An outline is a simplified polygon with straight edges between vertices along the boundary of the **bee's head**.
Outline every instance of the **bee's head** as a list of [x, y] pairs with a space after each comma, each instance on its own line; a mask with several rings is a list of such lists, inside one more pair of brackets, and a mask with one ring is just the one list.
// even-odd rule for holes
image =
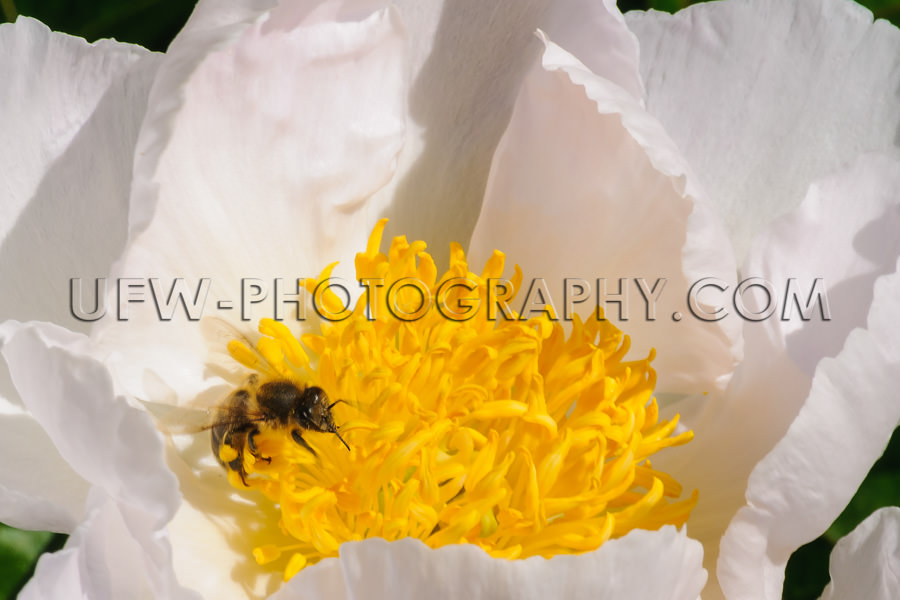
[[325, 391], [318, 387], [312, 386], [307, 388], [302, 392], [300, 401], [295, 403], [292, 417], [301, 427], [314, 431], [337, 433], [331, 412], [328, 398]]
[[334, 433], [344, 446], [349, 450], [349, 446], [339, 434], [335, 425], [331, 411], [335, 403], [330, 403], [327, 394], [320, 388], [312, 386], [305, 389], [302, 393], [300, 401], [295, 404], [292, 417], [300, 427], [313, 431]]

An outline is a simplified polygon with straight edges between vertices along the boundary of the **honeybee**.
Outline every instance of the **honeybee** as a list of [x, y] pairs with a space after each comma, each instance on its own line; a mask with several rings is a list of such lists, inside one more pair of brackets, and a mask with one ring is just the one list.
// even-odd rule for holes
[[[340, 401], [330, 402], [328, 396], [321, 388], [314, 386], [303, 387], [287, 379], [275, 379], [260, 384], [258, 375], [254, 374], [248, 377], [243, 387], [230, 394], [214, 413], [213, 421], [204, 427], [210, 430], [211, 446], [214, 455], [223, 468], [237, 472], [245, 486], [247, 485], [243, 458], [245, 452], [250, 452], [255, 459], [269, 462], [271, 458], [260, 455], [255, 439], [260, 432], [260, 425], [278, 429], [289, 429], [293, 440], [314, 455], [315, 451], [302, 436], [303, 430], [333, 433], [349, 451], [349, 447], [340, 435], [335, 425], [331, 410]], [[237, 456], [226, 463], [221, 458], [222, 445], [228, 446], [236, 451]]]
[[[249, 452], [257, 461], [270, 462], [272, 458], [260, 455], [256, 440], [262, 428], [289, 430], [293, 440], [314, 455], [315, 451], [303, 437], [303, 431], [333, 433], [349, 451], [349, 446], [339, 433], [330, 410], [343, 400], [332, 402], [321, 387], [308, 386], [280, 376], [264, 357], [253, 349], [254, 345], [242, 334], [221, 319], [205, 318], [201, 324], [212, 348], [224, 348], [227, 340], [238, 340], [254, 353], [264, 377], [254, 374], [247, 377], [242, 385], [232, 392], [217, 406], [203, 409], [166, 402], [140, 400], [161, 430], [169, 434], [194, 434], [209, 430], [211, 448], [216, 459], [225, 470], [236, 472], [246, 487], [246, 472], [244, 468], [244, 453]], [[226, 462], [220, 457], [223, 445], [235, 450], [236, 457]], [[150, 378], [160, 396], [166, 395], [167, 385]]]

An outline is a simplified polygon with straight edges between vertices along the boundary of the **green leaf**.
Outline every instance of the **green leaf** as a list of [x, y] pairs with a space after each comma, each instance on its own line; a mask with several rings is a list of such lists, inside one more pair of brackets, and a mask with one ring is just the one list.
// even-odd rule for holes
[[21, 585], [30, 575], [38, 558], [54, 537], [54, 533], [26, 531], [16, 529], [0, 523], [0, 598], [9, 598], [20, 589]]
[[2, 9], [2, 16], [8, 21], [13, 21], [17, 18], [18, 12], [14, 0], [0, 0], [0, 9]]
[[787, 566], [784, 588], [784, 600], [816, 600], [829, 580], [828, 566], [831, 549], [837, 541], [851, 531], [874, 511], [885, 506], [900, 505], [900, 427], [894, 433], [883, 455], [875, 464], [853, 498], [845, 509], [823, 536], [797, 550], [792, 556]]
[[17, 0], [18, 13], [36, 18], [48, 25], [51, 29], [82, 37], [91, 42], [101, 38], [114, 38], [120, 41], [139, 44], [152, 50], [164, 50], [183, 26], [196, 4], [196, 0], [135, 0], [129, 3], [117, 0]]
[[894, 434], [884, 454], [875, 464], [846, 508], [825, 534], [830, 541], [834, 542], [849, 533], [866, 518], [879, 508], [900, 505], [900, 428]]
[[830, 579], [828, 569], [828, 562], [833, 545], [822, 536], [812, 542], [803, 546], [793, 553], [786, 566], [782, 600], [817, 600]]
[[687, 0], [651, 0], [647, 3], [651, 9], [673, 13], [684, 8], [693, 2]]

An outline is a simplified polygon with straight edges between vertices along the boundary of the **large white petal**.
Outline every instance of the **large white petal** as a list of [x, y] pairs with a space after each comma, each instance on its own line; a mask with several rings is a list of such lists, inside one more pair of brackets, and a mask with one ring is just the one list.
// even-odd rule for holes
[[[16, 459], [0, 461], [0, 522], [20, 528], [70, 533], [76, 527], [84, 511], [89, 484], [73, 470], [36, 419], [25, 409], [10, 378], [5, 359], [0, 355], [0, 409], [0, 454]], [[8, 321], [0, 324], [0, 351], [6, 342], [21, 326], [17, 321]], [[13, 399], [8, 401], [3, 395]]]
[[434, 600], [466, 598], [472, 600], [521, 600], [611, 598], [634, 600], [696, 600], [703, 586], [706, 574], [701, 567], [703, 547], [670, 525], [658, 531], [634, 530], [621, 539], [608, 541], [596, 551], [576, 556], [562, 555], [547, 559], [536, 557], [513, 561], [492, 558], [475, 545], [458, 545], [431, 549], [418, 540], [408, 539], [392, 542], [376, 539], [343, 544], [340, 558], [325, 560], [300, 572], [271, 599], [282, 600], [301, 597], [311, 600], [397, 600], [428, 598]]
[[629, 13], [626, 20], [641, 42], [641, 70], [647, 90], [647, 108], [660, 119], [698, 173], [730, 229], [740, 261], [756, 233], [775, 216], [789, 211], [800, 202], [809, 182], [824, 176], [864, 151], [897, 151], [897, 133], [900, 128], [900, 103], [897, 99], [900, 82], [900, 30], [884, 20], [873, 23], [870, 11], [848, 0], [738, 0], [697, 4], [673, 16], [656, 13]]
[[[113, 383], [107, 369], [91, 355], [93, 349], [87, 337], [49, 323], [25, 324], [9, 334], [2, 350], [23, 405], [47, 433], [58, 451], [80, 477], [93, 484], [82, 523], [59, 555], [41, 561], [32, 589], [40, 596], [67, 597], [61, 584], [81, 586], [68, 591], [75, 594], [79, 589], [88, 597], [133, 597], [146, 584], [156, 597], [175, 597], [182, 594], [172, 567], [171, 550], [164, 529], [180, 502], [177, 480], [165, 465], [162, 441], [149, 415], [113, 393]], [[67, 491], [64, 479], [53, 483], [77, 497], [83, 491], [81, 485]], [[54, 474], [37, 471], [31, 477], [48, 477]]]
[[[279, 528], [280, 510], [258, 493], [246, 494], [238, 492], [228, 483], [223, 470], [212, 457], [209, 447], [209, 434], [196, 435], [193, 444], [182, 448], [178, 455], [170, 451], [169, 464], [180, 480], [183, 502], [167, 529], [172, 540], [174, 568], [180, 582], [207, 598], [262, 598], [276, 591], [283, 583], [283, 560], [264, 566], [258, 565], [252, 556], [254, 547], [270, 544], [289, 546], [296, 542]], [[221, 571], [227, 565], [227, 573]]]
[[[402, 54], [403, 30], [395, 11], [369, 2], [344, 3], [336, 0], [316, 6], [284, 4], [248, 23], [203, 27], [193, 23], [173, 44], [151, 95], [151, 108], [138, 145], [142, 154], [135, 167], [133, 238], [117, 271], [124, 277], [158, 277], [167, 291], [174, 277], [182, 277], [195, 289], [201, 277], [212, 279], [205, 314], [216, 313], [219, 301], [232, 301], [234, 308], [218, 314], [239, 319], [241, 278], [256, 277], [265, 280], [270, 299], [255, 308], [255, 318], [273, 315], [275, 277], [286, 278], [288, 293], [296, 292], [296, 277], [315, 276], [330, 261], [344, 258], [348, 269], [384, 206], [371, 203], [370, 195], [389, 181], [402, 141], [405, 107]], [[155, 369], [183, 398], [195, 395], [202, 377], [207, 344], [180, 312], [176, 322], [162, 323], [150, 300], [127, 322], [105, 321], [97, 324], [102, 343], [118, 351], [117, 374], [130, 389], [141, 390], [144, 368]], [[204, 2], [198, 15], [210, 10]]]
[[[742, 273], [743, 277], [760, 277], [772, 283], [776, 293], [777, 312], [764, 322], [775, 350], [786, 353], [804, 372], [811, 376], [820, 359], [837, 355], [851, 329], [865, 326], [876, 278], [893, 272], [900, 249], [900, 161], [879, 155], [865, 155], [847, 167], [813, 184], [798, 209], [773, 222], [754, 242]], [[825, 296], [822, 302], [813, 306], [808, 320], [802, 318], [794, 300], [787, 297], [788, 279], [795, 279], [803, 302], [807, 300], [816, 278], [821, 279]], [[823, 322], [824, 301], [831, 312]]]
[[746, 492], [747, 504], [732, 521], [722, 541], [718, 572], [721, 585], [730, 600], [770, 598], [780, 597], [786, 561], [795, 549], [818, 536], [838, 515], [857, 489], [871, 465], [881, 454], [900, 419], [900, 405], [896, 401], [896, 391], [900, 385], [900, 352], [896, 324], [900, 316], [900, 273], [895, 271], [877, 280], [866, 329], [853, 329], [837, 357], [823, 359], [817, 367], [808, 398], [784, 437], [752, 472]]
[[170, 520], [180, 500], [177, 481], [165, 465], [161, 438], [148, 414], [114, 395], [112, 381], [106, 368], [90, 356], [90, 348], [87, 338], [53, 325], [40, 323], [24, 326], [12, 335], [2, 350], [10, 369], [12, 380], [20, 394], [24, 406], [45, 430], [62, 456], [83, 479], [104, 490], [117, 501], [145, 512], [150, 523], [158, 528]]
[[24, 529], [46, 530], [69, 533], [76, 527], [83, 513], [89, 485], [72, 468], [55, 447], [51, 439], [36, 420], [21, 407], [0, 399], [0, 454], [9, 458], [0, 462], [0, 522]]
[[716, 569], [720, 539], [737, 511], [745, 504], [745, 492], [750, 474], [759, 462], [783, 436], [809, 392], [810, 379], [780, 352], [773, 352], [771, 343], [759, 327], [747, 329], [743, 337], [745, 356], [724, 391], [688, 396], [680, 399], [668, 408], [679, 413], [687, 427], [694, 431], [694, 439], [687, 445], [669, 449], [654, 457], [654, 467], [675, 476], [685, 489], [696, 489], [700, 491], [698, 503], [692, 512], [689, 522], [692, 536], [702, 542], [705, 548], [704, 563], [710, 574], [710, 580], [704, 593], [704, 600], [716, 600], [722, 597], [718, 586]]
[[[549, 42], [541, 62], [534, 66], [522, 89], [510, 124], [496, 152], [482, 210], [471, 244], [472, 262], [479, 265], [496, 247], [521, 266], [527, 278], [544, 278], [559, 315], [564, 315], [563, 278], [582, 278], [591, 282], [591, 300], [575, 307], [582, 314], [592, 311], [597, 298], [596, 278], [607, 278], [607, 294], [617, 294], [619, 278], [629, 278], [629, 321], [618, 323], [634, 342], [633, 356], [645, 355], [652, 346], [659, 351], [654, 365], [660, 375], [659, 389], [668, 392], [706, 392], [727, 379], [738, 356], [739, 323], [732, 319], [711, 323], [689, 317], [685, 298], [693, 279], [712, 275], [733, 282], [736, 271], [725, 233], [708, 214], [703, 215], [702, 191], [693, 186], [688, 167], [657, 121], [620, 87], [593, 73], [557, 45]], [[649, 318], [635, 279], [643, 277], [651, 288], [659, 277], [667, 280], [656, 305], [655, 321]], [[619, 322], [616, 304], [608, 304], [607, 317]], [[516, 302], [525, 300], [522, 290]]]
[[89, 510], [85, 519], [59, 552], [43, 555], [38, 562], [33, 578], [29, 581], [19, 597], [23, 599], [117, 598], [152, 599], [200, 598], [177, 585], [169, 560], [157, 561], [161, 558], [168, 559], [169, 545], [165, 535], [154, 529], [146, 527], [146, 515], [130, 511], [127, 507], [118, 504], [98, 488], [94, 488], [89, 501]]
[[[781, 440], [809, 394], [814, 368], [823, 357], [837, 355], [851, 329], [863, 326], [872, 300], [875, 277], [892, 272], [900, 251], [900, 241], [892, 232], [900, 230], [900, 163], [882, 156], [864, 156], [851, 166], [813, 184], [798, 209], [773, 221], [759, 237], [751, 250], [743, 276], [761, 278], [774, 284], [776, 310], [769, 320], [744, 323], [744, 358], [724, 393], [684, 399], [677, 407], [695, 432], [695, 441], [684, 447], [672, 449], [655, 460], [656, 466], [678, 475], [681, 484], [701, 490], [700, 500], [691, 518], [692, 535], [707, 544], [707, 567], [713, 568], [718, 542], [735, 512], [745, 503], [746, 482], [755, 465]], [[805, 302], [813, 277], [825, 278], [832, 320], [825, 321], [816, 310], [809, 321], [803, 321], [795, 305], [785, 321], [783, 313], [787, 280], [797, 278]], [[751, 293], [747, 293], [748, 308], [758, 311]]]
[[849, 534], [837, 542], [831, 554], [830, 563], [831, 581], [819, 600], [856, 600], [863, 597], [869, 600], [893, 600], [900, 597], [900, 527], [900, 508], [889, 507], [878, 510], [868, 517]]
[[542, 49], [532, 33], [537, 29], [545, 30], [555, 41], [572, 52], [593, 71], [617, 83], [638, 101], [644, 96], [638, 72], [637, 43], [612, 0], [500, 0], [487, 3], [479, 0], [446, 0], [440, 1], [398, 0], [397, 4], [410, 32], [409, 74], [410, 79], [408, 131], [396, 178], [381, 194], [393, 197], [387, 235], [403, 234], [428, 241], [438, 265], [446, 262], [450, 240], [467, 245], [474, 227], [484, 192], [492, 156], [508, 122], [522, 81]]
[[45, 553], [39, 558], [34, 574], [17, 597], [22, 600], [39, 600], [59, 598], [74, 598], [87, 599], [85, 593], [80, 593], [84, 587], [79, 569], [79, 555], [77, 550], [72, 548], [52, 553]]
[[[130, 185], [133, 150], [151, 82], [160, 58], [139, 47], [105, 40], [90, 45], [80, 39], [56, 33], [31, 18], [22, 17], [14, 24], [0, 25], [0, 162], [5, 176], [0, 191], [0, 276], [7, 283], [0, 298], [0, 321], [11, 318], [52, 320], [73, 329], [86, 329], [87, 324], [72, 317], [69, 301], [69, 278], [105, 277], [124, 244], [127, 228], [127, 199]], [[0, 360], [0, 442], [4, 456], [16, 458], [2, 461], [0, 476], [2, 483], [0, 520], [19, 527], [71, 532], [83, 513], [88, 484], [64, 460], [40, 425], [22, 407], [4, 361]]]
[[152, 92], [148, 119], [138, 143], [141, 155], [135, 166], [132, 225], [137, 235], [119, 271], [151, 268], [183, 274], [268, 275], [286, 268], [299, 275], [318, 271], [325, 257], [343, 257], [344, 240], [355, 233], [365, 239], [374, 220], [359, 217], [357, 210], [376, 214], [378, 209], [365, 205], [368, 197], [387, 182], [402, 143], [404, 108], [401, 54], [403, 31], [395, 12], [372, 2], [356, 2], [349, 12], [345, 3], [335, 0], [317, 7], [308, 15], [311, 3], [287, 4], [257, 15], [253, 21], [212, 26], [202, 19], [216, 3], [202, 3], [183, 34], [174, 41]]
[[53, 32], [33, 19], [22, 17], [16, 23], [0, 25], [0, 158], [4, 179], [0, 191], [0, 277], [6, 283], [0, 299], [0, 320], [50, 320], [74, 329], [86, 330], [86, 324], [72, 317], [69, 306], [69, 278], [89, 278], [91, 290], [94, 277], [107, 277], [112, 262], [118, 258], [125, 242], [131, 169], [138, 129], [144, 114], [149, 88], [161, 57], [136, 46], [103, 40], [91, 45], [80, 39]]
[[[613, 0], [503, 0], [495, 2], [399, 0], [395, 2], [410, 36], [405, 59], [410, 115], [396, 178], [377, 195], [376, 203], [390, 203], [388, 235], [401, 234], [430, 241], [439, 262], [447, 256], [449, 241], [467, 242], [477, 217], [492, 154], [512, 111], [512, 106], [523, 77], [539, 49], [531, 33], [540, 28], [578, 55], [592, 70], [618, 83], [637, 99], [643, 99], [643, 86], [638, 73], [638, 45]], [[201, 3], [174, 46], [176, 50], [187, 37], [201, 46], [217, 38], [209, 33], [227, 25], [233, 32], [276, 4], [275, 0], [264, 2], [240, 1]], [[314, 2], [300, 2], [277, 9], [297, 21], [323, 18], [330, 10], [313, 11]], [[338, 5], [346, 14], [359, 9], [359, 2], [345, 2]]]

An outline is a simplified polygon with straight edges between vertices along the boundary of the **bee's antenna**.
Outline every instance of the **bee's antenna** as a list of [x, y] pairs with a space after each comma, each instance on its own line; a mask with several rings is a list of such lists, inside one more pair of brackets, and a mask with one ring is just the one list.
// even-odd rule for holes
[[346, 443], [337, 431], [336, 429], [334, 432], [334, 433], [342, 443], [347, 449], [349, 452], [350, 450], [349, 445]]

